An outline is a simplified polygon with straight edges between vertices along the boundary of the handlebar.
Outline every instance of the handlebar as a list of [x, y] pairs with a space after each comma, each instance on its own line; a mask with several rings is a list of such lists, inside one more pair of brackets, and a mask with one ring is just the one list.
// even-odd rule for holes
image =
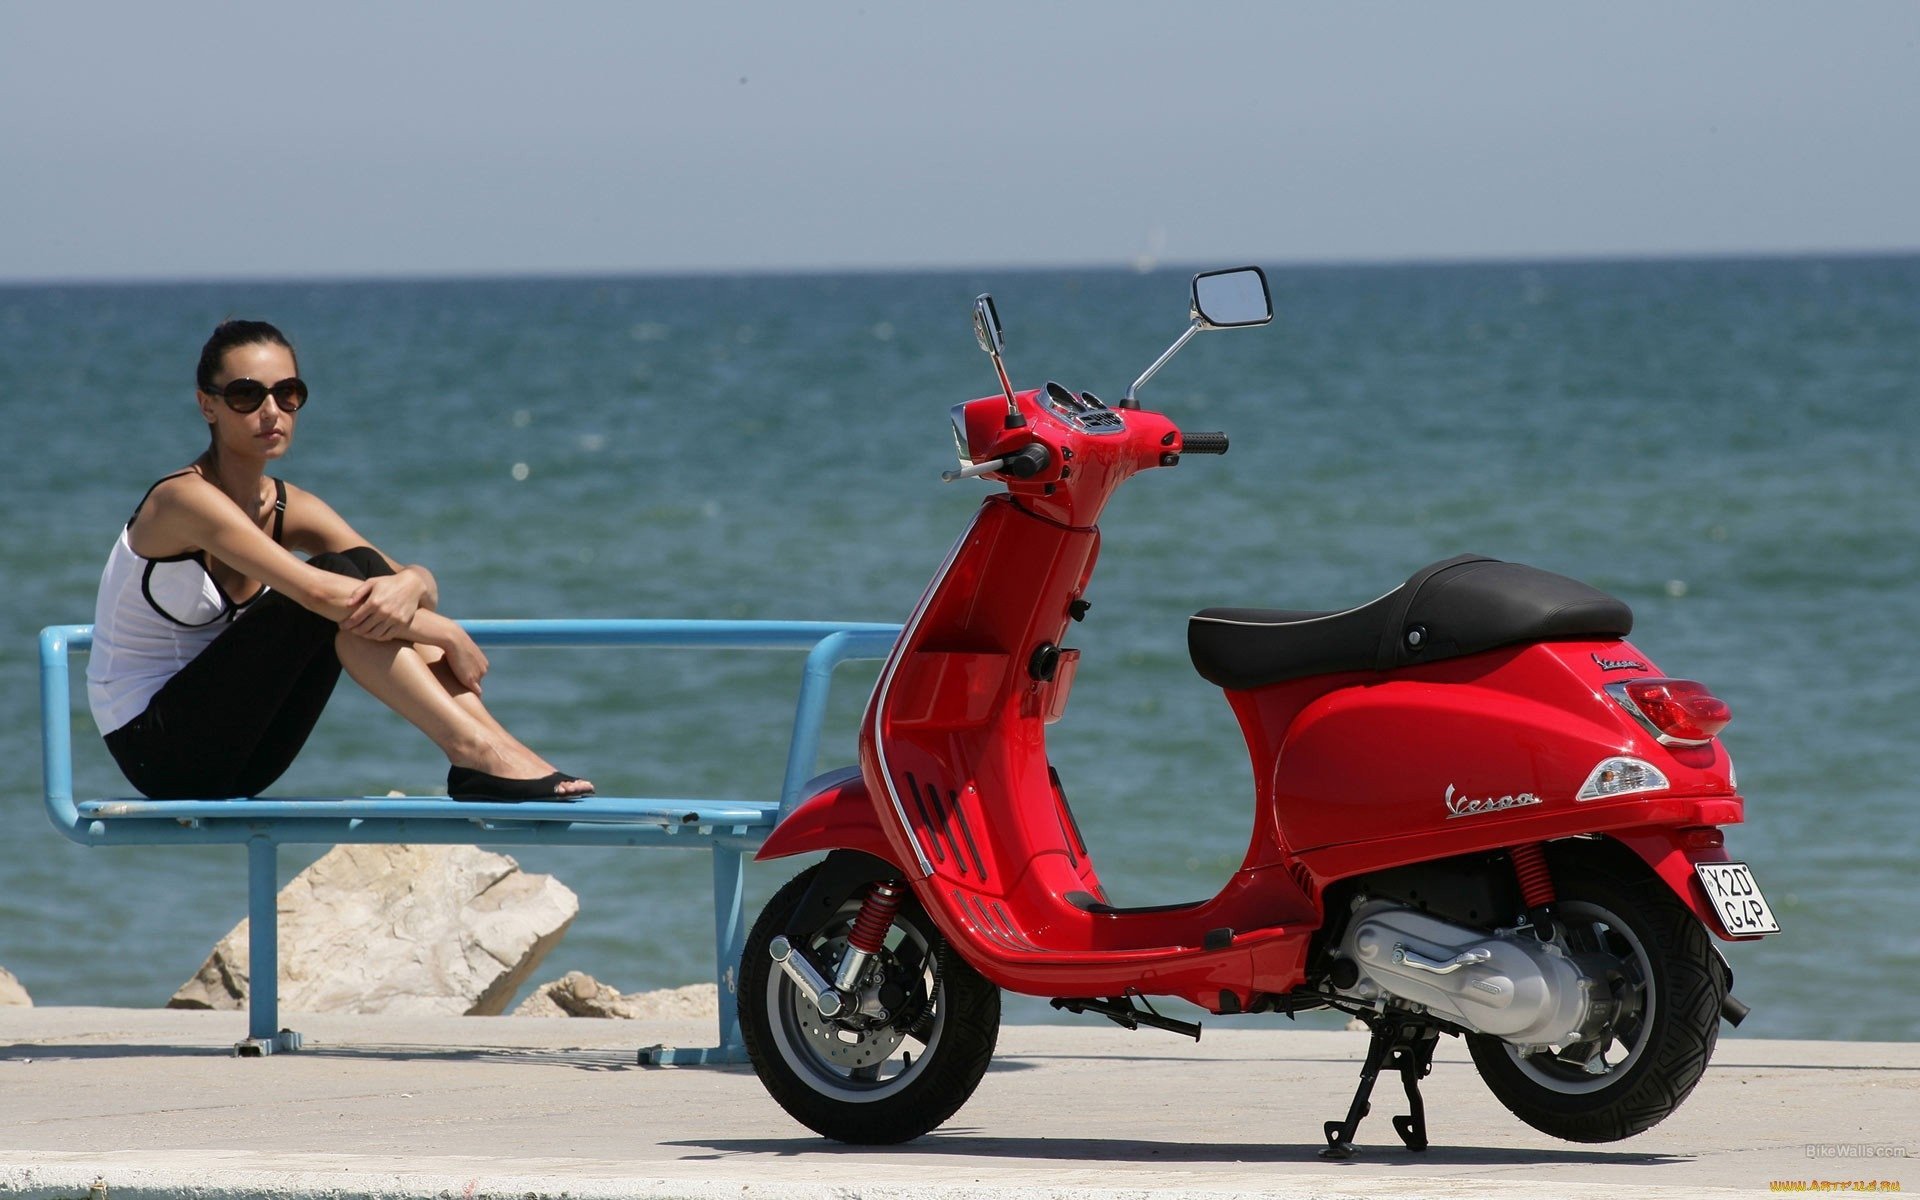
[[1003, 462], [1000, 458], [941, 472], [941, 482], [950, 483], [987, 474], [999, 470]]
[[940, 479], [945, 483], [996, 472], [1019, 478], [1029, 478], [1046, 469], [1050, 462], [1049, 449], [1042, 443], [1034, 442], [1007, 456], [943, 472]]
[[1228, 451], [1229, 443], [1227, 435], [1223, 432], [1190, 432], [1183, 435], [1182, 453], [1190, 455], [1197, 454], [1223, 455]]
[[1002, 459], [1001, 472], [1017, 478], [1028, 478], [1046, 469], [1050, 461], [1050, 455], [1045, 443], [1033, 442]]

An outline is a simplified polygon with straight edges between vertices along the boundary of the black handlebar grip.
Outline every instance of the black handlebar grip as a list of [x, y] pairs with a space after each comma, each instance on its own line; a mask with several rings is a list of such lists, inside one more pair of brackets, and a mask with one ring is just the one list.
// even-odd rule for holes
[[1229, 441], [1225, 432], [1190, 432], [1183, 435], [1182, 453], [1191, 455], [1196, 454], [1224, 455], [1229, 447]]
[[1029, 478], [1046, 469], [1050, 461], [1048, 449], [1043, 443], [1035, 442], [1004, 458], [1000, 469], [1001, 473], [1017, 478]]

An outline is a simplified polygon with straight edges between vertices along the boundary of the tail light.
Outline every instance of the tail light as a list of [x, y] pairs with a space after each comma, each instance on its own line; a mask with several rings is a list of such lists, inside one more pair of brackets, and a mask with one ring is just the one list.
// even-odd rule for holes
[[1671, 745], [1699, 745], [1707, 743], [1730, 723], [1730, 707], [1697, 681], [1651, 677], [1610, 684], [1605, 688], [1615, 700], [1663, 743]]

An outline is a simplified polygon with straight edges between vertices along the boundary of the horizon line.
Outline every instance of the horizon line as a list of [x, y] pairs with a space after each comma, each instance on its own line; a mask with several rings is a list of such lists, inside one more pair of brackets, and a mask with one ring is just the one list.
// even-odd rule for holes
[[[934, 263], [887, 265], [805, 265], [766, 267], [710, 267], [581, 269], [515, 268], [401, 272], [293, 272], [282, 274], [0, 276], [0, 288], [152, 286], [326, 285], [546, 281], [608, 281], [649, 279], [786, 278], [920, 274], [1041, 273], [1076, 271], [1145, 274], [1164, 270], [1211, 269], [1220, 265], [1209, 259], [1138, 259], [1132, 262], [1063, 261], [1054, 263]], [[1406, 268], [1570, 266], [1611, 264], [1781, 262], [1836, 260], [1904, 259], [1920, 257], [1920, 247], [1863, 248], [1545, 254], [1384, 256], [1376, 258], [1274, 259], [1257, 264], [1270, 271], [1364, 270]]]

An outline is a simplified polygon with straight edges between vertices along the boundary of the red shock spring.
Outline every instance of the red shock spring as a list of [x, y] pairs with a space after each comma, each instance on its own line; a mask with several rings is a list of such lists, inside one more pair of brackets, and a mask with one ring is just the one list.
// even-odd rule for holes
[[901, 892], [895, 884], [883, 881], [873, 885], [864, 900], [860, 911], [848, 936], [848, 946], [870, 956], [879, 952], [883, 947], [886, 934], [901, 900]]
[[1553, 903], [1556, 896], [1542, 844], [1537, 842], [1511, 847], [1509, 851], [1525, 905], [1531, 910]]

